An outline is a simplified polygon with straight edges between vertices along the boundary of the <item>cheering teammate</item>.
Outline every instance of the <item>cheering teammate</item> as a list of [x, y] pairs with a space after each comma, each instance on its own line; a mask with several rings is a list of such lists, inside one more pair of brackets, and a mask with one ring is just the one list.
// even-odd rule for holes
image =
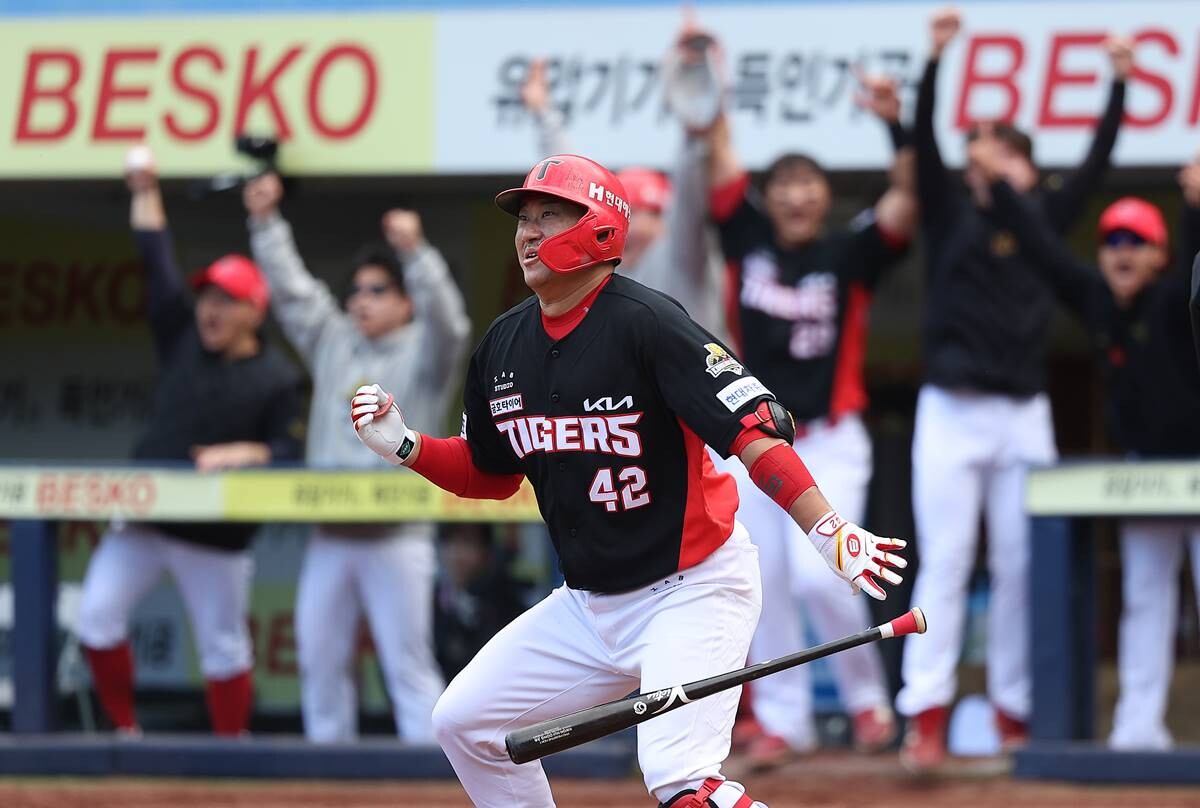
[[[453, 372], [465, 350], [470, 327], [459, 292], [439, 252], [424, 240], [419, 216], [413, 211], [391, 210], [382, 219], [387, 244], [362, 252], [353, 263], [344, 311], [328, 288], [309, 273], [298, 251], [289, 225], [278, 213], [283, 188], [277, 174], [267, 174], [249, 183], [244, 192], [253, 252], [273, 287], [273, 308], [284, 331], [310, 369], [314, 383], [307, 461], [317, 467], [363, 467], [379, 463], [363, 453], [345, 421], [345, 404], [366, 378], [385, 378], [388, 384], [411, 392], [413, 421], [430, 427], [441, 422], [450, 400]], [[436, 563], [433, 525], [429, 523], [317, 525], [309, 542], [297, 590], [296, 629], [305, 733], [314, 742], [341, 742], [355, 738], [357, 710], [352, 668], [360, 615], [366, 614], [392, 703], [398, 736], [410, 741], [432, 741], [431, 710], [443, 687], [432, 648], [432, 595]]]
[[[900, 582], [902, 541], [877, 538], [833, 512], [790, 445], [795, 433], [791, 417], [725, 346], [690, 319], [673, 300], [613, 271], [621, 258], [631, 212], [624, 190], [613, 173], [584, 157], [557, 154], [532, 167], [522, 187], [500, 193], [496, 204], [518, 218], [515, 243], [526, 283], [536, 294], [495, 320], [469, 363], [461, 437], [440, 440], [409, 430], [392, 396], [373, 384], [362, 388], [351, 404], [359, 439], [393, 464], [409, 466], [445, 489], [469, 498], [507, 498], [529, 477], [560, 559], [566, 583], [499, 633], [451, 683], [433, 711], [436, 734], [474, 804], [499, 808], [554, 805], [541, 764], [513, 765], [506, 756], [502, 740], [509, 729], [623, 696], [635, 687], [648, 692], [743, 666], [761, 605], [757, 552], [734, 517], [738, 499], [732, 479], [716, 473], [703, 445], [740, 458], [756, 481], [803, 529], [838, 575], [877, 598], [886, 597], [881, 584]], [[670, 808], [760, 807], [720, 773], [739, 697], [735, 688], [638, 726], [639, 758], [648, 792]]]
[[[1022, 501], [1027, 466], [1052, 461], [1056, 455], [1049, 402], [1044, 392], [1046, 340], [1053, 304], [1050, 287], [1022, 253], [1014, 236], [996, 221], [987, 182], [971, 164], [964, 175], [968, 193], [959, 192], [942, 162], [933, 127], [936, 81], [940, 55], [962, 25], [956, 11], [942, 11], [931, 20], [933, 50], [920, 85], [914, 127], [918, 190], [925, 240], [927, 287], [923, 332], [925, 379], [918, 398], [913, 446], [913, 497], [920, 558], [913, 599], [941, 619], [928, 633], [907, 641], [903, 659], [904, 686], [897, 699], [900, 711], [911, 718], [901, 757], [914, 770], [934, 767], [944, 759], [948, 708], [954, 697], [969, 577], [973, 566], [981, 510], [986, 514], [991, 592], [987, 661], [988, 689], [1003, 747], [1009, 750], [1025, 742], [1031, 694], [1026, 586], [1030, 560], [1028, 521]], [[1061, 234], [1073, 223], [1107, 166], [1121, 120], [1126, 77], [1133, 66], [1129, 42], [1112, 38], [1107, 44], [1115, 75], [1109, 101], [1086, 160], [1066, 181], [1039, 187], [1030, 139], [1009, 124], [976, 127], [969, 137], [993, 141], [1005, 177], [1016, 191], [1026, 194], [1050, 227]]]
[[[736, 297], [732, 319], [744, 358], [798, 420], [795, 452], [809, 459], [814, 476], [852, 522], [863, 519], [871, 470], [871, 442], [859, 415], [866, 405], [862, 371], [869, 293], [882, 274], [902, 256], [915, 227], [916, 209], [909, 152], [905, 151], [895, 84], [887, 78], [862, 78], [868, 91], [859, 99], [888, 125], [898, 155], [891, 186], [875, 205], [843, 230], [826, 231], [831, 194], [826, 176], [815, 160], [800, 154], [784, 154], [768, 168], [762, 194], [753, 188], [735, 153], [725, 118], [710, 133], [712, 204]], [[738, 481], [741, 504], [738, 515], [761, 552], [764, 613], [751, 646], [751, 663], [777, 657], [802, 644], [804, 634], [794, 597], [800, 594], [822, 642], [859, 631], [870, 622], [865, 603], [813, 564], [812, 549], [796, 539], [798, 528], [754, 486], [739, 463], [727, 464]], [[776, 765], [817, 745], [808, 669], [801, 666], [754, 683], [749, 699], [764, 734], [750, 741], [749, 763], [760, 768]], [[869, 752], [891, 743], [897, 731], [878, 650], [862, 647], [833, 657], [832, 667], [843, 703], [852, 717], [856, 746]]]
[[[989, 180], [998, 215], [1015, 232], [1023, 250], [1045, 274], [1062, 303], [1080, 317], [1092, 339], [1108, 386], [1106, 412], [1109, 434], [1115, 444], [1138, 458], [1189, 459], [1200, 457], [1200, 376], [1188, 335], [1189, 268], [1200, 245], [1200, 158], [1179, 172], [1185, 202], [1179, 225], [1179, 267], [1168, 269], [1166, 228], [1159, 209], [1143, 200], [1127, 196], [1108, 207], [1099, 218], [1098, 269], [1077, 261], [1040, 222], [1038, 215], [1000, 178], [995, 153], [983, 145], [972, 157]], [[1120, 690], [1109, 744], [1118, 749], [1167, 749], [1172, 743], [1165, 719], [1178, 613], [1180, 569], [1185, 546], [1190, 545], [1194, 582], [1200, 595], [1200, 522], [1128, 519], [1121, 521], [1123, 603], [1118, 652]]]
[[[147, 316], [162, 369], [147, 429], [134, 448], [133, 457], [145, 461], [192, 461], [200, 472], [242, 467], [299, 458], [300, 379], [281, 352], [263, 342], [260, 331], [269, 304], [269, 288], [256, 266], [243, 256], [227, 255], [190, 279], [197, 296], [193, 306], [173, 254], [173, 246], [152, 158], [143, 146], [129, 152], [126, 180], [132, 194], [130, 217], [136, 243], [147, 272]], [[241, 735], [248, 727], [252, 701], [253, 648], [246, 624], [253, 563], [248, 548], [258, 525], [229, 523], [122, 523], [115, 519], [92, 556], [85, 576], [77, 630], [88, 660], [99, 701], [119, 733], [139, 733], [133, 705], [133, 660], [128, 638], [129, 619], [137, 604], [167, 572], [173, 578], [187, 610], [206, 684], [207, 705], [213, 730], [220, 735]]]

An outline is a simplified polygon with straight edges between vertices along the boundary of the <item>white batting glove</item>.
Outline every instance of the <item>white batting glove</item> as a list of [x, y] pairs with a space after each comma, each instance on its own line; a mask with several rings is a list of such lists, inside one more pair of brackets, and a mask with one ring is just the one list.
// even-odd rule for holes
[[[370, 449], [393, 465], [405, 465], [417, 438], [416, 433], [405, 425], [403, 416], [392, 395], [386, 392], [377, 384], [360, 386], [351, 402], [351, 416], [358, 438]], [[399, 453], [403, 448], [403, 457]]]
[[893, 570], [907, 567], [907, 560], [891, 552], [903, 550], [907, 543], [901, 539], [880, 538], [860, 527], [841, 518], [836, 512], [831, 510], [821, 518], [809, 533], [809, 538], [835, 573], [850, 583], [853, 592], [863, 591], [879, 601], [887, 598], [880, 581], [897, 586], [903, 579]]

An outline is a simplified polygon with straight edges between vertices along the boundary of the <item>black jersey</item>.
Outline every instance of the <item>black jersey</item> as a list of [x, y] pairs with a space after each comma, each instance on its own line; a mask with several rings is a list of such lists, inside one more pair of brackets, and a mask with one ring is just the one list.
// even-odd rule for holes
[[689, 318], [676, 301], [625, 276], [613, 276], [595, 299], [583, 320], [558, 342], [545, 332], [537, 299], [531, 297], [495, 320], [471, 359], [464, 392], [464, 433], [476, 467], [493, 474], [524, 474], [532, 484], [569, 587], [617, 593], [666, 579], [704, 559], [730, 536], [738, 501], [733, 478], [715, 471], [704, 444], [725, 455], [743, 427], [739, 419], [770, 393], [722, 343]]
[[780, 249], [759, 195], [744, 177], [714, 191], [712, 208], [719, 227], [722, 247], [731, 277], [731, 330], [745, 360], [800, 422], [864, 410], [867, 402], [862, 381], [862, 371], [870, 293], [883, 271], [901, 259], [904, 250], [890, 247], [868, 211], [843, 230], [833, 232], [795, 249]]

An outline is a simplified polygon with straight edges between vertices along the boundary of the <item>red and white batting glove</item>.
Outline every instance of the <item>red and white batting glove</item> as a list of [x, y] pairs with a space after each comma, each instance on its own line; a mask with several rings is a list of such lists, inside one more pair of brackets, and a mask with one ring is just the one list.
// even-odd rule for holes
[[386, 392], [377, 383], [360, 387], [351, 401], [351, 416], [358, 438], [370, 449], [393, 465], [404, 465], [417, 441], [417, 434], [404, 423], [403, 416], [392, 395]]
[[906, 559], [892, 553], [905, 549], [906, 542], [900, 539], [880, 538], [860, 527], [843, 519], [834, 511], [828, 511], [809, 532], [809, 538], [833, 571], [849, 583], [856, 594], [860, 589], [879, 601], [887, 598], [881, 582], [896, 585], [901, 583], [902, 577], [893, 570], [907, 567]]

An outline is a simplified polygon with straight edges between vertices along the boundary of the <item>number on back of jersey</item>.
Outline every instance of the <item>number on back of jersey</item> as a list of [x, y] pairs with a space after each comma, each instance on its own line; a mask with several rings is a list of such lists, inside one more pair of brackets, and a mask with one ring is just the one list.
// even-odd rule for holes
[[646, 472], [640, 466], [628, 466], [621, 469], [614, 474], [612, 468], [602, 468], [597, 471], [589, 489], [589, 497], [592, 502], [603, 504], [607, 512], [615, 512], [619, 509], [630, 510], [649, 504], [651, 500], [649, 492], [645, 490], [647, 486]]

